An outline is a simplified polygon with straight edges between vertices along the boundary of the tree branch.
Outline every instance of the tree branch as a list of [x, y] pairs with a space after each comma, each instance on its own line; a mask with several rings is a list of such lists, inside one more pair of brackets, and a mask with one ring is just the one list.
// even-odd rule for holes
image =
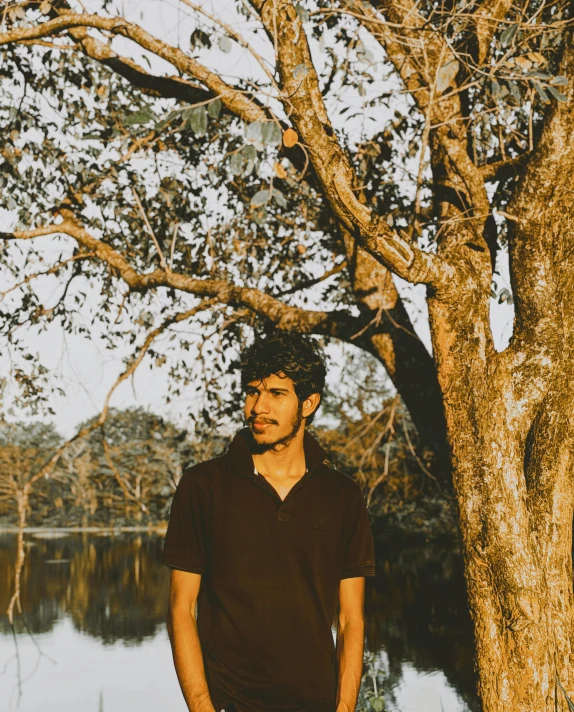
[[292, 3], [286, 2], [254, 0], [252, 4], [260, 13], [263, 24], [271, 41], [277, 43], [276, 52], [284, 106], [302, 139], [326, 196], [338, 219], [360, 244], [386, 267], [409, 282], [430, 284], [440, 288], [452, 284], [455, 270], [438, 256], [423, 252], [395, 232], [356, 196], [357, 180], [355, 174], [334, 134], [324, 103], [302, 23]]
[[274, 323], [279, 329], [320, 334], [348, 340], [357, 328], [357, 320], [347, 312], [341, 311], [329, 312], [308, 310], [288, 305], [258, 289], [236, 286], [224, 280], [200, 279], [174, 272], [168, 269], [159, 269], [143, 274], [136, 271], [124, 256], [112, 247], [91, 235], [76, 220], [69, 210], [60, 210], [64, 218], [63, 222], [25, 231], [15, 231], [11, 233], [0, 233], [0, 239], [9, 240], [25, 240], [48, 235], [65, 234], [75, 239], [77, 243], [89, 249], [96, 257], [109, 265], [126, 283], [132, 291], [142, 292], [156, 287], [169, 287], [201, 297], [210, 298], [231, 306], [243, 306]]
[[[457, 56], [437, 30], [419, 13], [417, 3], [412, 0], [383, 0], [378, 6], [389, 22], [384, 19], [367, 0], [341, 0], [342, 6], [351, 9], [358, 20], [382, 46], [405, 86], [428, 121], [450, 163], [455, 167], [455, 171], [448, 170], [450, 182], [455, 191], [466, 193], [479, 227], [476, 231], [480, 237], [486, 216], [491, 212], [482, 174], [470, 157], [465, 117], [462, 110], [459, 86], [457, 91], [437, 90], [439, 71], [449, 63], [461, 67]], [[438, 157], [435, 150], [434, 161], [444, 164], [444, 157]], [[452, 79], [451, 88], [455, 85], [456, 78]]]
[[[165, 60], [184, 73], [198, 81], [219, 98], [224, 106], [247, 122], [268, 120], [269, 114], [263, 108], [246, 96], [245, 92], [236, 89], [225, 82], [216, 74], [180, 50], [158, 39], [140, 27], [121, 18], [109, 18], [96, 15], [69, 13], [31, 27], [13, 29], [0, 35], [0, 46], [54, 35], [78, 27], [91, 28], [102, 30], [126, 37]], [[97, 53], [98, 47], [92, 43], [92, 51]], [[91, 38], [86, 38], [84, 44]]]

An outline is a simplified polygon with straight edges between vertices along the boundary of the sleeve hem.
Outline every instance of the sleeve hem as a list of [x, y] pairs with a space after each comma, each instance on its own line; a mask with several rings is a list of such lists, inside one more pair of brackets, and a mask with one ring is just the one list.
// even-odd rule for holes
[[341, 575], [341, 579], [364, 576], [375, 576], [375, 565], [372, 563], [366, 563], [362, 564], [358, 564], [354, 566], [345, 568]]
[[164, 565], [174, 569], [181, 570], [191, 573], [203, 574], [205, 570], [205, 565], [197, 561], [188, 560], [181, 557], [168, 554], [164, 554], [161, 563]]

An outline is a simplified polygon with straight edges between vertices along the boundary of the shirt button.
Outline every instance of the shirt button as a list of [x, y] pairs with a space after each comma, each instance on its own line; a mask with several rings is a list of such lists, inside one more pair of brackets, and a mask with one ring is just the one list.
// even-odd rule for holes
[[284, 510], [279, 510], [277, 518], [279, 522], [288, 522], [290, 518], [290, 514], [288, 511]]

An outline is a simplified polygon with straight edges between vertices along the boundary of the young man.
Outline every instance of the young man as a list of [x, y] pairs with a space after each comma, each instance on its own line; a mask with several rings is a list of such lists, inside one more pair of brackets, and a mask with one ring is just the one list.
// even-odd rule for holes
[[[242, 383], [245, 390], [245, 429], [238, 432], [225, 455], [195, 466], [183, 475], [174, 497], [162, 562], [171, 567], [169, 631], [176, 671], [190, 712], [354, 712], [361, 679], [364, 635], [364, 577], [375, 575], [374, 550], [369, 520], [361, 490], [353, 480], [330, 468], [318, 443], [305, 430], [319, 406], [325, 380], [325, 366], [310, 341], [298, 336], [278, 336], [255, 342], [243, 360]], [[335, 649], [331, 627], [338, 608], [337, 644]]]

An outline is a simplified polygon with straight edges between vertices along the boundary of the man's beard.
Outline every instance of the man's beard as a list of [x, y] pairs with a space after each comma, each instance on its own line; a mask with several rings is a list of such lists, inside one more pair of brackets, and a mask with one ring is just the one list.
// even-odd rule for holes
[[[250, 431], [252, 444], [252, 450], [253, 454], [262, 454], [280, 445], [288, 446], [296, 436], [300, 428], [303, 419], [302, 414], [302, 404], [299, 404], [296, 414], [291, 423], [290, 430], [288, 434], [272, 442], [259, 443], [256, 439], [250, 427]], [[246, 421], [249, 423], [255, 418], [250, 418]]]

